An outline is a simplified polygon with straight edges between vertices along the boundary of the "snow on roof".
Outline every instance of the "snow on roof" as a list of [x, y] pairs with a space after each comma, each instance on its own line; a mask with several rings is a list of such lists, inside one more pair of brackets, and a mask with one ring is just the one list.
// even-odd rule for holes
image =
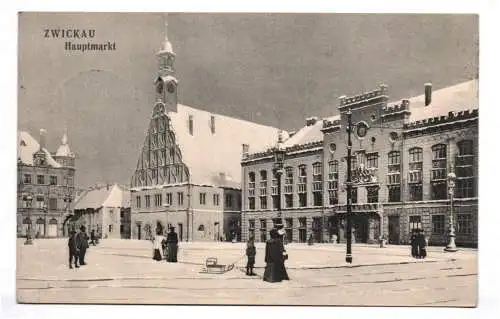
[[93, 209], [97, 209], [101, 207], [130, 207], [130, 192], [127, 190], [122, 188], [116, 184], [110, 186], [104, 186], [97, 188], [87, 190], [76, 199], [74, 210], [78, 210], [91, 208]]
[[[28, 132], [24, 131], [18, 131], [18, 141], [17, 147], [18, 145], [17, 154], [18, 158], [20, 158], [22, 163], [28, 165], [33, 165], [33, 156], [40, 148], [39, 144]], [[47, 149], [43, 148], [42, 150], [46, 155], [47, 163], [51, 166], [57, 168], [63, 167], [56, 161], [55, 161], [50, 153]]]
[[[423, 94], [409, 99], [410, 114], [409, 122], [412, 122], [444, 115], [448, 115], [449, 112], [455, 112], [475, 109], [479, 109], [478, 98], [478, 79], [463, 82], [456, 85], [433, 91], [431, 98], [431, 104], [425, 107], [425, 95]], [[388, 104], [390, 105], [397, 104], [401, 102], [393, 102]]]
[[314, 142], [323, 141], [323, 132], [321, 131], [323, 124], [323, 120], [333, 121], [340, 119], [340, 115], [337, 115], [317, 120], [314, 125], [305, 126], [301, 128], [291, 137], [284, 141], [284, 147], [291, 147], [295, 145], [302, 145]]
[[[172, 124], [183, 159], [190, 171], [190, 182], [201, 185], [216, 185], [224, 187], [235, 187], [240, 188], [241, 177], [242, 144], [249, 144], [249, 152], [263, 151], [275, 145], [278, 139], [280, 129], [251, 122], [212, 113], [187, 106], [178, 104], [176, 112], [169, 112]], [[193, 120], [193, 135], [189, 131], [189, 119], [191, 115]], [[214, 115], [215, 133], [211, 132], [211, 119]]]

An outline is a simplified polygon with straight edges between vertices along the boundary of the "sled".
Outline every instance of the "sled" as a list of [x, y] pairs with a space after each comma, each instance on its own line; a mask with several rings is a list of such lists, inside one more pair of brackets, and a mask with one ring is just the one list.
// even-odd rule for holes
[[208, 259], [207, 257], [205, 264], [205, 268], [202, 269], [201, 273], [216, 274], [222, 274], [226, 273], [230, 271], [234, 268], [234, 264], [225, 265], [221, 264], [218, 264], [218, 262], [217, 258], [213, 257], [209, 257]]

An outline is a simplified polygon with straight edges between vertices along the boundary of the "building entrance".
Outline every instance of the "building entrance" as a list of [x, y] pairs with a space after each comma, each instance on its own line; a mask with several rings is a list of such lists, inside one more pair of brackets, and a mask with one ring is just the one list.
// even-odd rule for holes
[[388, 219], [388, 243], [391, 244], [399, 244], [400, 242], [400, 216], [389, 216]]

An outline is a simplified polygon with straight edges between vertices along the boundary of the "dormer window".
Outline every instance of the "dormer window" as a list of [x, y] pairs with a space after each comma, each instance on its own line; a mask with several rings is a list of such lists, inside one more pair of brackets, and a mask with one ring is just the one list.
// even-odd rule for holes
[[24, 140], [21, 140], [20, 142], [20, 146], [27, 146]]

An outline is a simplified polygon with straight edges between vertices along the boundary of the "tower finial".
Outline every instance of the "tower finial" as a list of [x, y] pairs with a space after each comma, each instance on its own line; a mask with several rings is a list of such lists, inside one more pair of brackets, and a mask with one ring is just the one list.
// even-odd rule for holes
[[63, 136], [61, 140], [62, 141], [62, 145], [67, 145], [68, 141], [67, 132], [67, 125], [66, 127], [65, 125], [64, 130]]

